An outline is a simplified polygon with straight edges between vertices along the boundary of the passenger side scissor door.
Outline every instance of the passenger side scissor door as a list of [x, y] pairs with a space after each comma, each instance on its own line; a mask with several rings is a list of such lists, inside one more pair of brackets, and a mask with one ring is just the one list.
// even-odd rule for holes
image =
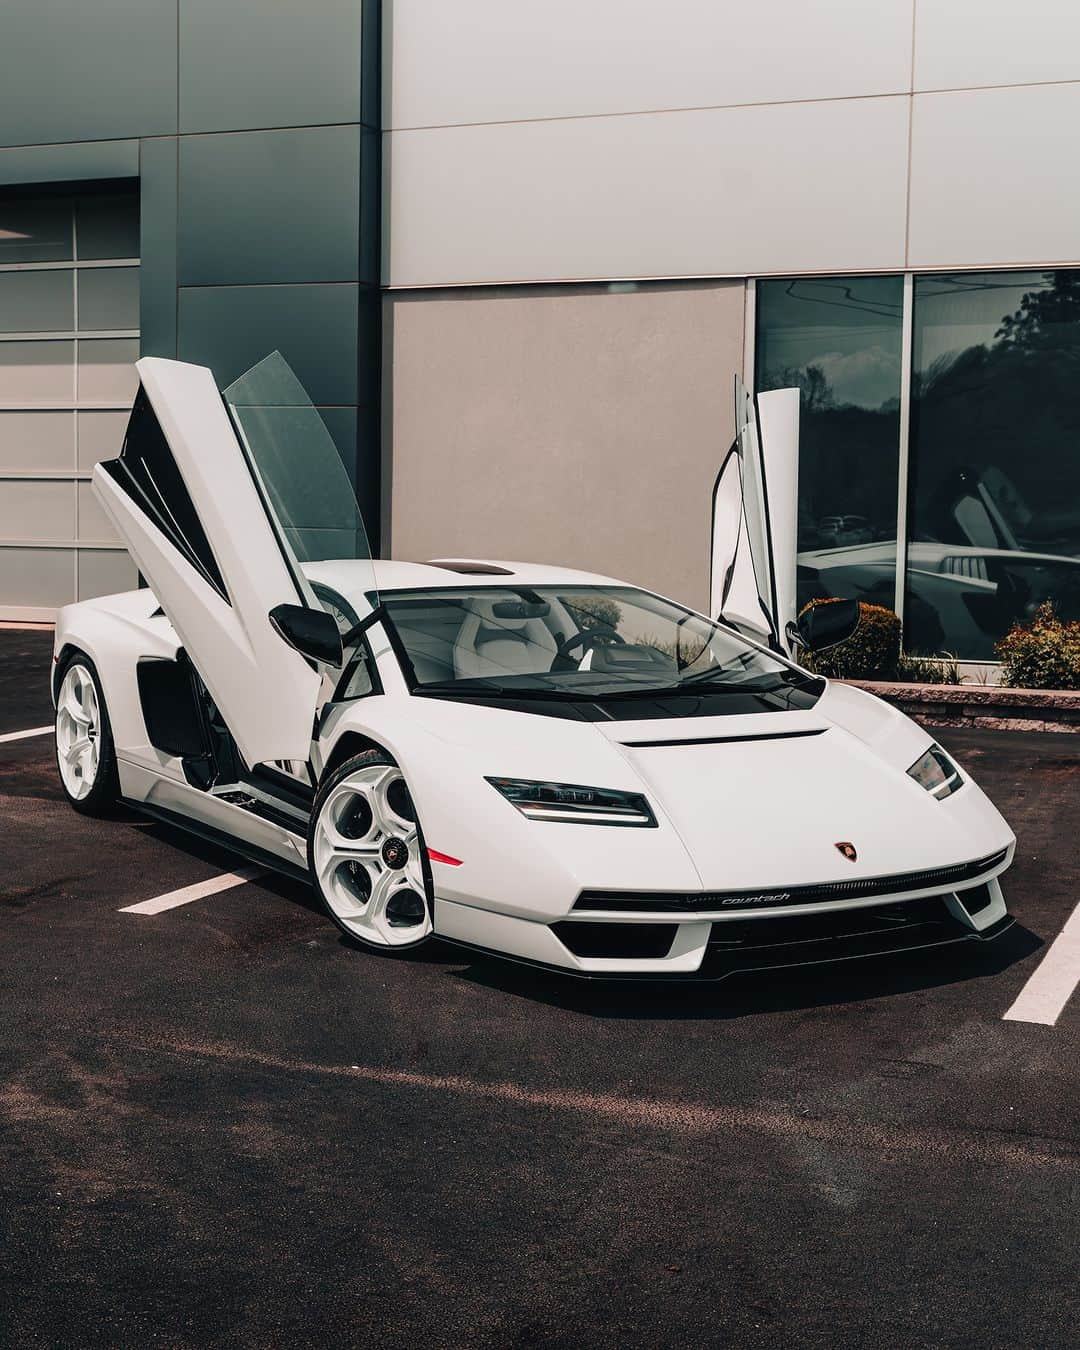
[[786, 625], [796, 617], [796, 560], [799, 399], [798, 389], [775, 390], [754, 397], [736, 380], [736, 436], [721, 465], [713, 490], [710, 588], [711, 614], [755, 638], [787, 653]]

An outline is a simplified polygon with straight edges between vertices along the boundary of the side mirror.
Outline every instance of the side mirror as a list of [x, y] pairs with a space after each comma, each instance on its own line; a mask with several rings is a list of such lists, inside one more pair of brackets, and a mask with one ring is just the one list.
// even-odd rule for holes
[[858, 628], [860, 620], [859, 601], [851, 599], [816, 605], [803, 613], [795, 624], [788, 624], [787, 635], [793, 644], [813, 652], [819, 652], [839, 644], [852, 636]]
[[282, 604], [271, 610], [268, 617], [272, 626], [289, 645], [306, 657], [323, 664], [340, 667], [343, 661], [342, 640], [336, 623], [329, 613], [323, 610], [313, 610], [300, 605]]

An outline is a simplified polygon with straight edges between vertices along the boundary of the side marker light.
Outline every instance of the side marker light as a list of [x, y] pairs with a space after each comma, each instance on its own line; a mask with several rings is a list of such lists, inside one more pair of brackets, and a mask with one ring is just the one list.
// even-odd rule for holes
[[431, 861], [451, 866], [461, 866], [463, 861], [429, 847], [427, 850], [428, 856]]

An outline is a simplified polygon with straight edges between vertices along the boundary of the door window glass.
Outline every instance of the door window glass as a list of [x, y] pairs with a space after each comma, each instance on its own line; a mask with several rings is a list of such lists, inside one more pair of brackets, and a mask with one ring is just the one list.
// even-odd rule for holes
[[276, 351], [223, 391], [254, 476], [294, 573], [300, 579], [302, 565], [336, 560], [364, 564], [350, 569], [351, 592], [368, 603], [376, 588], [368, 538], [354, 490], [334, 440], [291, 368]]

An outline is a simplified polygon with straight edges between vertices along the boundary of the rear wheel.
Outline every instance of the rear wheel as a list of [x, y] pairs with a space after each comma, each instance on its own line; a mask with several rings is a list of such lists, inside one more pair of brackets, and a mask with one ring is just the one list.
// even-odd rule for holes
[[67, 660], [62, 671], [57, 701], [55, 738], [57, 763], [62, 787], [69, 803], [75, 810], [88, 815], [108, 815], [120, 797], [114, 745], [103, 693], [94, 664], [83, 653], [74, 653]]
[[383, 752], [371, 749], [350, 759], [331, 774], [316, 796], [309, 829], [308, 858], [314, 884], [331, 918], [347, 935], [373, 947], [401, 949], [416, 947], [428, 939], [433, 932], [430, 876], [420, 825], [401, 769]]

